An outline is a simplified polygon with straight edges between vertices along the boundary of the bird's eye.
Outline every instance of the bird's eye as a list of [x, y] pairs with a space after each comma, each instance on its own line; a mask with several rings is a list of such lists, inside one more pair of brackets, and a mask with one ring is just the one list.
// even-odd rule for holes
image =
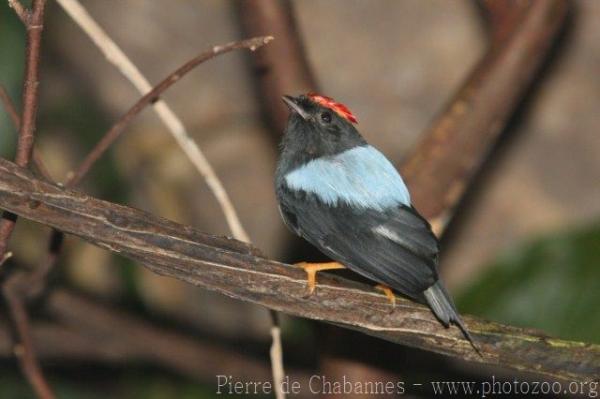
[[331, 114], [328, 112], [322, 112], [320, 116], [322, 121], [327, 124], [331, 122], [332, 118]]

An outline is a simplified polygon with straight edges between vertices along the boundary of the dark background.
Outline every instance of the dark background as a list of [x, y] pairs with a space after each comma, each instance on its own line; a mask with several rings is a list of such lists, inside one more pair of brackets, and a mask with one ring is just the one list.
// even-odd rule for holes
[[[600, 343], [600, 78], [600, 1], [584, 0], [575, 2], [562, 36], [543, 72], [506, 130], [500, 144], [444, 239], [441, 274], [464, 312], [515, 325], [538, 328], [563, 338]], [[293, 3], [309, 61], [324, 93], [346, 104], [359, 119], [361, 133], [397, 165], [484, 53], [487, 40], [480, 12], [470, 1], [417, 0], [339, 1], [311, 0]], [[306, 260], [295, 239], [285, 230], [277, 212], [272, 185], [279, 135], [270, 131], [262, 115], [248, 55], [236, 52], [208, 62], [164, 95], [208, 157], [226, 187], [253, 242], [269, 256], [286, 261]], [[267, 311], [156, 274], [76, 239], [69, 238], [51, 284], [64, 285], [172, 328], [238, 348], [243, 353], [266, 360], [269, 341]], [[52, 175], [61, 181], [120, 114], [140, 97], [56, 3], [49, 1], [43, 40], [40, 105], [36, 143]], [[201, 178], [152, 111], [145, 111], [85, 180], [82, 190], [104, 199], [127, 204], [215, 234], [229, 234], [221, 212]], [[234, 1], [196, 1], [87, 0], [82, 3], [152, 82], [157, 82], [196, 53], [212, 45], [241, 38]], [[58, 359], [42, 363], [59, 398], [127, 398], [214, 397], [215, 378], [196, 380], [145, 362], [69, 362]], [[0, 1], [0, 80], [15, 100], [20, 98], [24, 45], [23, 27], [4, 1]], [[398, 363], [385, 366], [395, 377], [410, 381], [450, 378], [483, 379], [499, 370], [474, 370], [419, 351], [408, 351]], [[318, 369], [317, 325], [308, 321], [284, 319], [285, 362], [310, 374]], [[10, 247], [21, 262], [35, 265], [42, 256], [47, 232], [22, 219]], [[21, 398], [33, 397], [8, 350], [4, 350], [0, 370], [0, 397]], [[12, 158], [16, 135], [5, 113], [0, 111], [0, 156]], [[215, 370], [215, 374], [228, 374], [228, 370]]]

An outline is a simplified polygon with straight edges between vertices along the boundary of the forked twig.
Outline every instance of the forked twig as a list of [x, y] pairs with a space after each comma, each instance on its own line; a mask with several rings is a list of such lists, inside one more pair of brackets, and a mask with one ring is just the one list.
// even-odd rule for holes
[[31, 14], [29, 10], [25, 8], [19, 0], [8, 0], [8, 6], [14, 10], [16, 14], [26, 27], [29, 23], [29, 20], [31, 16]]

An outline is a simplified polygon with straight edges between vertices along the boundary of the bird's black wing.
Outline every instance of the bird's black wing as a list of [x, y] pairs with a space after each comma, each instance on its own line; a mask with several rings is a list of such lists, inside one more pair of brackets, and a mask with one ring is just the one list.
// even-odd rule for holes
[[279, 195], [281, 212], [288, 227], [314, 245], [327, 255], [356, 272], [372, 280], [389, 286], [406, 295], [413, 297], [420, 297], [422, 292], [438, 280], [437, 268], [438, 243], [428, 223], [411, 207], [400, 205], [382, 211], [366, 208], [357, 208], [342, 204], [334, 206], [324, 204], [316, 195], [283, 187]]

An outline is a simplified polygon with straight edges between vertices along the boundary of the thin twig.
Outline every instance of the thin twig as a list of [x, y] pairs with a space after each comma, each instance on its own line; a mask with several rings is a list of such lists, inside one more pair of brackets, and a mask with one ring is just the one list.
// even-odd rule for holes
[[270, 330], [272, 343], [271, 342], [270, 352], [271, 368], [274, 388], [276, 399], [283, 399], [287, 396], [283, 388], [283, 384], [285, 376], [285, 372], [283, 360], [283, 353], [279, 315], [275, 310], [269, 310], [271, 321], [271, 326]]
[[33, 165], [37, 171], [38, 172], [47, 180], [51, 182], [55, 181], [47, 168], [39, 151], [34, 146], [32, 157], [32, 161]]
[[50, 273], [57, 261], [64, 238], [64, 234], [57, 230], [53, 229], [50, 235], [48, 249], [45, 260], [43, 263], [32, 271], [28, 273], [22, 288], [22, 290], [25, 299], [33, 299], [39, 296], [46, 286], [47, 275]]
[[20, 289], [24, 284], [23, 279], [26, 277], [24, 273], [14, 273], [11, 277], [2, 287], [3, 293], [8, 303], [12, 318], [15, 325], [20, 342], [15, 347], [14, 351], [23, 372], [39, 398], [46, 399], [51, 399], [55, 397], [50, 387], [44, 377], [35, 353], [31, 336], [31, 329], [23, 295]]
[[254, 247], [233, 239], [212, 236], [139, 210], [101, 200], [36, 179], [30, 172], [6, 160], [0, 159], [0, 207], [26, 218], [78, 236], [93, 244], [124, 256], [161, 275], [170, 276], [238, 299], [297, 316], [326, 321], [384, 339], [473, 362], [493, 364], [519, 370], [526, 370], [550, 378], [587, 381], [595, 379], [600, 375], [600, 346], [551, 338], [541, 332], [498, 324], [465, 315], [463, 321], [479, 345], [482, 355], [477, 354], [456, 328], [444, 328], [425, 306], [399, 298], [394, 308], [386, 297], [369, 286], [325, 275], [320, 276], [318, 290], [311, 296], [306, 296], [306, 276], [301, 269], [266, 259]]
[[38, 101], [39, 70], [41, 41], [43, 26], [43, 18], [46, 0], [35, 0], [33, 3], [30, 21], [26, 26], [27, 32], [27, 44], [25, 66], [25, 79], [23, 87], [22, 111], [20, 129], [15, 160], [16, 165], [25, 166], [29, 163], [33, 147]]
[[6, 111], [17, 131], [20, 130], [20, 115], [14, 103], [10, 97], [4, 86], [0, 84], [0, 99]]
[[0, 266], [1, 266], [9, 259], [13, 256], [13, 253], [11, 251], [7, 251], [0, 259]]
[[[227, 193], [208, 160], [197, 144], [191, 138], [181, 120], [172, 110], [163, 99], [158, 99], [153, 105], [157, 114], [169, 130], [179, 145], [206, 182], [219, 204], [223, 212], [230, 231], [235, 238], [247, 242], [251, 242]], [[110, 63], [115, 65], [121, 72], [137, 89], [143, 95], [151, 91], [152, 87], [150, 83], [128, 57], [98, 24], [77, 0], [57, 0], [73, 20], [79, 25], [102, 52]], [[254, 46], [254, 50], [271, 40], [266, 37], [264, 42]]]
[[[8, 94], [3, 85], [0, 84], [0, 99], [14, 126], [17, 131], [21, 130], [20, 129], [20, 123], [21, 123], [18, 110], [17, 110], [16, 106]], [[50, 181], [53, 181], [48, 169], [47, 169], [39, 152], [34, 145], [32, 157], [33, 164], [37, 170], [43, 177]]]
[[19, 0], [8, 0], [8, 3], [9, 7], [13, 9], [19, 18], [26, 27], [29, 23], [29, 21], [31, 16], [29, 10], [26, 9]]
[[[15, 11], [24, 24], [27, 31], [27, 44], [25, 60], [25, 77], [23, 85], [23, 108], [20, 121], [15, 124], [19, 129], [15, 159], [15, 164], [25, 167], [29, 164], [33, 150], [38, 102], [39, 68], [41, 44], [46, 0], [33, 0], [31, 11], [24, 9], [21, 2], [9, 0], [9, 4]], [[8, 303], [9, 310], [17, 331], [19, 342], [15, 350], [21, 369], [39, 398], [46, 399], [53, 399], [54, 395], [41, 370], [32, 343], [29, 319], [26, 309], [26, 291], [29, 287], [29, 277], [26, 273], [18, 272], [9, 276], [2, 286], [3, 293]], [[7, 244], [16, 223], [16, 216], [4, 214], [0, 224], [0, 258], [4, 258], [7, 248]], [[15, 123], [17, 111], [5, 91], [2, 100]]]

